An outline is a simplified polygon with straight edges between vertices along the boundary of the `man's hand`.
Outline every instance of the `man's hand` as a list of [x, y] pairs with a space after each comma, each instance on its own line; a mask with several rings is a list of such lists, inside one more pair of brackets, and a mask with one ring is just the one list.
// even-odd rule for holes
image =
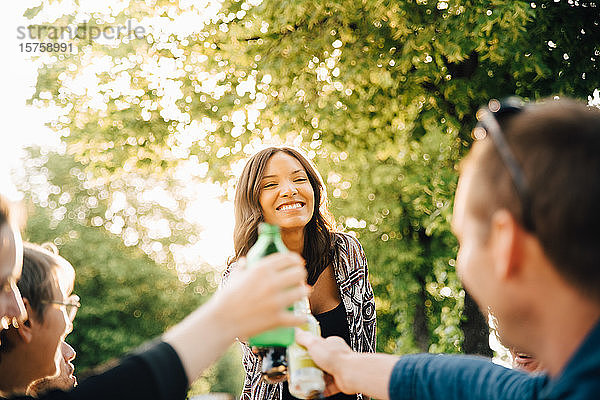
[[245, 338], [279, 326], [297, 326], [305, 322], [305, 317], [294, 315], [287, 307], [308, 294], [308, 290], [305, 284], [306, 272], [303, 259], [298, 255], [293, 253], [279, 254], [266, 256], [250, 269], [241, 268], [231, 276], [227, 283], [209, 301], [163, 335], [163, 340], [171, 345], [177, 353], [186, 372], [189, 382], [193, 382], [208, 366], [226, 350], [236, 337]]
[[329, 337], [324, 339], [300, 330], [296, 328], [296, 341], [307, 349], [314, 362], [331, 377], [326, 377], [327, 388], [324, 394], [328, 396], [340, 391], [347, 394], [361, 393], [367, 396], [384, 400], [389, 399], [389, 385], [391, 373], [399, 357], [390, 355], [373, 353], [360, 353], [354, 352], [341, 337]]
[[251, 336], [266, 330], [281, 326], [296, 326], [302, 324], [306, 318], [294, 314], [287, 309], [293, 302], [300, 299], [308, 293], [305, 283], [306, 277], [306, 270], [304, 266], [304, 261], [298, 254], [289, 252], [272, 254], [260, 260], [256, 265], [249, 269], [245, 267], [245, 260], [240, 260], [236, 269], [232, 273], [229, 279], [211, 301], [221, 310], [224, 322], [234, 330], [234, 337], [244, 340]]
[[321, 369], [327, 373], [326, 380], [327, 386], [324, 395], [330, 396], [341, 391], [347, 394], [355, 394], [348, 381], [346, 382], [343, 372], [344, 360], [352, 357], [353, 353], [351, 349], [342, 338], [333, 336], [325, 339], [311, 334], [296, 328], [296, 339], [297, 343], [307, 348], [310, 355], [313, 360]]

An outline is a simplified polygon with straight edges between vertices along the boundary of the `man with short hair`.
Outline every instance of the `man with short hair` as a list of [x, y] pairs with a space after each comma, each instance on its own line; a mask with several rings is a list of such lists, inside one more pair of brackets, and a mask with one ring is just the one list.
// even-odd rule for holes
[[2, 332], [2, 342], [0, 346], [0, 394], [7, 395], [25, 394], [30, 385], [35, 381], [47, 377], [57, 377], [61, 363], [65, 361], [61, 351], [66, 335], [72, 331], [72, 321], [79, 306], [78, 297], [71, 294], [74, 284], [75, 273], [73, 267], [63, 258], [39, 246], [29, 243], [24, 243], [22, 274], [17, 286], [22, 296], [28, 317], [16, 326]]
[[479, 124], [473, 132], [477, 140], [462, 166], [455, 200], [452, 227], [460, 245], [456, 266], [458, 275], [483, 312], [491, 312], [499, 321], [500, 335], [505, 344], [531, 355], [543, 364], [547, 375], [532, 375], [498, 366], [483, 358], [426, 354], [398, 357], [389, 355], [353, 353], [339, 338], [324, 339], [301, 332], [297, 335], [298, 342], [306, 346], [316, 363], [334, 377], [328, 392], [363, 393], [380, 399], [442, 399], [446, 400], [521, 399], [562, 399], [569, 400], [598, 399], [600, 391], [600, 269], [598, 265], [600, 177], [600, 111], [571, 100], [547, 101], [523, 107], [512, 99], [509, 103], [490, 102], [489, 108], [478, 113]]

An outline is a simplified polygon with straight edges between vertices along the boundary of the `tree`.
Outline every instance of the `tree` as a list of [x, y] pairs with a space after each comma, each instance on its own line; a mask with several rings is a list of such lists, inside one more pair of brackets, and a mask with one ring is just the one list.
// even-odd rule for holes
[[190, 284], [182, 282], [175, 271], [159, 266], [138, 248], [125, 245], [121, 239], [102, 228], [95, 227], [92, 220], [99, 215], [105, 214], [107, 206], [100, 193], [105, 189], [91, 186], [82, 178], [81, 165], [64, 156], [51, 153], [43, 156], [34, 150], [34, 156], [28, 160], [26, 179], [20, 183], [32, 207], [24, 238], [35, 243], [52, 242], [58, 247], [62, 256], [72, 263], [76, 271], [76, 282], [74, 290], [81, 298], [82, 306], [74, 323], [74, 329], [68, 340], [78, 352], [77, 364], [80, 369], [84, 370], [118, 356], [163, 332], [199, 306], [204, 298], [198, 294], [215, 289], [210, 283], [211, 277], [198, 272], [189, 278]]
[[[585, 98], [600, 85], [598, 58], [599, 17], [596, 2], [577, 2], [489, 0], [484, 2], [407, 0], [348, 1], [228, 1], [212, 14], [194, 4], [159, 1], [129, 4], [118, 10], [96, 11], [89, 27], [124, 23], [129, 17], [143, 22], [148, 29], [144, 38], [126, 38], [109, 42], [77, 40], [78, 53], [51, 58], [41, 70], [33, 104], [64, 104], [64, 113], [52, 126], [63, 134], [69, 151], [94, 177], [110, 176], [134, 169], [142, 177], [171, 173], [187, 163], [205, 172], [202, 177], [232, 187], [240, 161], [266, 143], [286, 142], [304, 146], [325, 176], [339, 225], [359, 235], [370, 261], [379, 319], [378, 348], [389, 352], [434, 351], [472, 351], [486, 347], [487, 337], [480, 334], [486, 323], [460, 324], [481, 318], [474, 307], [463, 308], [464, 295], [453, 269], [457, 245], [449, 230], [449, 218], [457, 174], [456, 165], [470, 144], [475, 111], [490, 98], [516, 94], [532, 100], [555, 94]], [[55, 21], [65, 24], [86, 16], [75, 13]], [[81, 89], [86, 76], [95, 82], [87, 91]], [[469, 348], [461, 348], [463, 335], [473, 339]], [[184, 22], [191, 19], [196, 23], [187, 27]]]
[[[217, 272], [200, 269], [183, 273], [156, 263], [138, 247], [124, 244], [124, 239], [110, 232], [96, 222], [95, 218], [105, 218], [111, 203], [106, 186], [92, 184], [83, 172], [83, 166], [68, 156], [32, 149], [25, 170], [21, 171], [20, 188], [24, 191], [30, 210], [25, 235], [26, 240], [36, 243], [52, 242], [60, 249], [60, 255], [72, 263], [76, 271], [75, 293], [80, 296], [82, 305], [74, 322], [74, 330], [66, 340], [77, 350], [76, 373], [80, 379], [95, 371], [95, 367], [118, 357], [147, 341], [157, 337], [204, 302], [216, 288]], [[232, 349], [191, 388], [203, 388], [236, 394], [240, 391], [241, 367], [237, 374], [232, 365], [237, 364], [238, 352]], [[230, 371], [226, 380], [222, 370]]]

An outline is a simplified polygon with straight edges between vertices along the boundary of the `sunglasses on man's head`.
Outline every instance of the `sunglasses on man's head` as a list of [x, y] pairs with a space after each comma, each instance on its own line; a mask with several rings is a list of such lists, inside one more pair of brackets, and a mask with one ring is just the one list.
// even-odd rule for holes
[[535, 229], [531, 212], [531, 203], [530, 190], [523, 169], [512, 151], [500, 126], [499, 121], [504, 121], [504, 119], [515, 115], [521, 112], [526, 104], [520, 99], [516, 97], [511, 97], [502, 101], [494, 99], [490, 100], [487, 107], [480, 108], [476, 115], [478, 122], [473, 131], [473, 137], [477, 140], [482, 140], [489, 136], [491, 140], [508, 170], [522, 206], [522, 215], [524, 227], [532, 233]]

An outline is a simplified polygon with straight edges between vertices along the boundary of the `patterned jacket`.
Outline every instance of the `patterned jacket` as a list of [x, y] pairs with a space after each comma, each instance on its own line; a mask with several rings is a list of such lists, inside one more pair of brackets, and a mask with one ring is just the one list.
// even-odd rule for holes
[[[358, 240], [349, 234], [343, 233], [336, 233], [334, 238], [335, 254], [333, 261], [334, 274], [346, 312], [350, 335], [350, 345], [353, 350], [359, 352], [375, 352], [376, 340], [376, 318], [374, 297], [371, 285], [368, 279], [368, 270], [366, 256]], [[241, 400], [281, 400], [282, 384], [268, 384], [262, 381], [260, 372], [261, 366], [259, 359], [250, 349], [247, 344], [241, 343], [243, 352], [243, 363], [246, 374]], [[363, 396], [359, 394], [357, 400], [362, 400]]]

